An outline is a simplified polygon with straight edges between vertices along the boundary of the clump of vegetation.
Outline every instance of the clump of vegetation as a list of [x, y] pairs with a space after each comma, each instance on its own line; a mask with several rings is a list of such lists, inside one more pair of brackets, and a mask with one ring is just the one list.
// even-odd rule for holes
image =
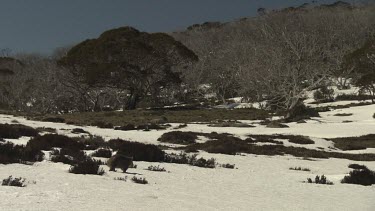
[[272, 121], [265, 127], [270, 128], [289, 128], [289, 126], [276, 121]]
[[45, 127], [39, 127], [35, 129], [38, 130], [40, 132], [55, 133], [57, 133], [57, 130], [55, 128]]
[[371, 100], [373, 97], [370, 95], [358, 94], [360, 95], [356, 94], [341, 94], [336, 96], [335, 101], [360, 101]]
[[117, 180], [126, 182], [128, 177], [126, 176], [122, 177], [115, 177], [114, 180]]
[[164, 158], [165, 152], [155, 145], [136, 142], [127, 141], [119, 139], [113, 139], [108, 141], [108, 145], [111, 149], [116, 150], [118, 150], [118, 153], [126, 156], [133, 157], [134, 161], [160, 162], [164, 160]]
[[289, 170], [303, 171], [311, 171], [311, 170], [307, 168], [297, 167], [290, 167]]
[[74, 165], [69, 169], [69, 173], [80, 174], [86, 174], [99, 175], [103, 175], [105, 172], [102, 167], [101, 169], [98, 161], [95, 160], [90, 158], [87, 158], [82, 161]]
[[281, 145], [283, 145], [283, 142], [281, 141], [273, 140], [272, 138], [260, 135], [250, 135], [252, 136], [249, 136], [253, 138], [249, 138], [244, 141], [255, 143], [271, 143]]
[[374, 138], [375, 140], [375, 134], [371, 134], [367, 135], [356, 137], [337, 138], [331, 139], [329, 140], [334, 142], [334, 146], [342, 150], [361, 150], [369, 148], [375, 148], [375, 143]]
[[344, 117], [348, 116], [352, 116], [354, 114], [350, 113], [336, 113], [338, 114], [334, 114], [334, 116]]
[[110, 158], [112, 155], [112, 151], [109, 149], [102, 148], [97, 150], [90, 156], [97, 157]]
[[86, 134], [90, 134], [90, 133], [81, 128], [74, 128], [73, 130], [72, 128], [72, 133], [77, 134], [82, 134], [82, 133]]
[[170, 163], [185, 164], [186, 164], [199, 167], [208, 168], [215, 168], [216, 166], [216, 162], [214, 158], [208, 159], [209, 160], [202, 158], [197, 159], [197, 154], [189, 155], [185, 153], [181, 152], [180, 154], [170, 153], [172, 154], [166, 154], [165, 157], [164, 162]]
[[178, 144], [187, 145], [194, 143], [195, 143], [197, 138], [198, 138], [196, 133], [192, 132], [187, 132], [175, 131], [171, 131], [173, 132], [164, 133], [158, 140], [158, 141], [168, 143]]
[[72, 138], [66, 136], [54, 134], [46, 134], [46, 135], [34, 137], [28, 142], [26, 146], [32, 148], [30, 149], [45, 150], [51, 150], [53, 147], [64, 148], [79, 150], [83, 150], [85, 148], [84, 144]]
[[174, 128], [175, 129], [179, 129], [184, 128], [188, 126], [186, 123], [182, 123], [184, 124], [181, 124]]
[[342, 183], [356, 184], [365, 186], [369, 186], [375, 184], [375, 172], [370, 170], [366, 167], [361, 169], [356, 169], [350, 172], [349, 175], [344, 177], [341, 182]]
[[0, 138], [17, 139], [23, 136], [33, 137], [38, 135], [39, 131], [31, 127], [19, 124], [0, 124]]
[[349, 164], [348, 167], [354, 169], [360, 170], [361, 169], [367, 169], [367, 167], [363, 165], [355, 164]]
[[42, 161], [45, 154], [41, 151], [36, 149], [32, 149], [32, 148], [19, 145], [14, 145], [13, 143], [7, 142], [5, 143], [0, 143], [0, 162], [1, 164], [20, 163], [24, 163], [25, 161], [32, 162]]
[[61, 117], [45, 117], [47, 118], [43, 118], [42, 121], [47, 122], [62, 123], [66, 122], [65, 121], [65, 119]]
[[113, 128], [116, 130], [128, 131], [131, 130], [136, 130], [136, 128], [134, 124], [126, 124], [126, 125], [118, 127]]
[[151, 171], [164, 172], [167, 170], [163, 167], [158, 166], [160, 165], [156, 166], [150, 165], [152, 166], [148, 166], [147, 170]]
[[139, 178], [135, 176], [131, 179], [134, 183], [141, 184], [148, 184], [148, 180], [147, 182], [146, 178], [143, 178], [139, 177]]
[[63, 148], [59, 150], [57, 149], [53, 149], [50, 153], [52, 162], [61, 162], [65, 164], [68, 164], [73, 165], [85, 160], [87, 157], [85, 153], [83, 151], [75, 149]]
[[324, 86], [314, 92], [313, 96], [315, 101], [319, 103], [321, 103], [332, 102], [334, 99], [334, 91], [333, 89], [326, 86]]
[[90, 125], [95, 126], [96, 126], [100, 128], [108, 129], [112, 129], [114, 127], [112, 123], [110, 123], [103, 121], [98, 121], [94, 122]]
[[84, 145], [84, 149], [87, 150], [95, 150], [101, 147], [106, 147], [107, 145], [107, 143], [105, 141], [101, 136], [89, 135], [89, 137], [85, 137], [73, 138]]
[[316, 143], [309, 138], [304, 136], [289, 136], [289, 142], [297, 144], [305, 145], [308, 144], [313, 144]]
[[333, 182], [332, 182], [328, 180], [327, 179], [324, 175], [323, 175], [319, 177], [318, 175], [316, 176], [314, 181], [310, 178], [307, 179], [307, 182], [310, 183], [320, 184], [333, 185]]
[[255, 126], [244, 123], [243, 123], [236, 121], [217, 121], [219, 122], [215, 122], [208, 125], [210, 127], [231, 127], [246, 128], [255, 127]]
[[21, 177], [17, 178], [13, 178], [13, 176], [9, 176], [8, 178], [4, 179], [3, 178], [2, 185], [3, 186], [7, 186], [22, 187], [26, 187], [26, 179]]
[[231, 169], [234, 169], [235, 168], [235, 164], [231, 164], [227, 163], [228, 164], [220, 164], [220, 167]]

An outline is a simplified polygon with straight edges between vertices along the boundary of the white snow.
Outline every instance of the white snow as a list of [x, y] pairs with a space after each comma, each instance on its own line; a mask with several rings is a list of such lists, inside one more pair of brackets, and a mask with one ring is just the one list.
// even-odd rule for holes
[[[214, 157], [220, 164], [233, 163], [237, 169], [227, 169], [223, 168], [209, 169], [177, 164], [157, 163], [169, 172], [155, 172], [144, 170], [155, 163], [143, 162], [136, 162], [137, 168], [128, 170], [128, 174], [117, 172], [109, 172], [107, 166], [101, 166], [106, 170], [106, 174], [102, 176], [68, 174], [69, 165], [45, 161], [29, 165], [14, 164], [0, 165], [0, 179], [4, 179], [11, 175], [15, 177], [25, 177], [30, 183], [24, 188], [0, 186], [0, 210], [164, 210], [351, 210], [375, 210], [375, 186], [364, 186], [341, 184], [340, 180], [351, 170], [347, 166], [352, 163], [362, 164], [375, 171], [375, 162], [360, 162], [343, 159], [316, 159], [312, 161], [290, 156], [258, 156], [254, 155], [234, 156], [200, 152], [199, 156], [207, 158]], [[375, 120], [372, 116], [375, 111], [375, 104], [320, 113], [322, 118], [315, 118], [302, 124], [289, 123], [290, 128], [270, 128], [257, 124], [258, 121], [242, 121], [248, 123], [254, 123], [255, 128], [229, 128], [209, 127], [203, 124], [190, 124], [186, 127], [178, 130], [183, 131], [230, 133], [245, 139], [249, 134], [292, 134], [308, 136], [316, 143], [311, 145], [298, 145], [282, 140], [286, 146], [296, 146], [317, 149], [332, 150], [333, 143], [324, 138], [356, 136], [374, 133]], [[92, 134], [102, 136], [106, 139], [119, 138], [147, 143], [160, 144], [156, 141], [162, 134], [173, 129], [154, 131], [118, 131], [93, 127], [80, 127]], [[66, 130], [78, 127], [59, 123], [38, 122], [19, 117], [0, 115], [0, 123], [10, 123], [14, 120], [33, 127], [47, 127], [56, 128], [61, 135], [77, 136]], [[324, 174], [335, 185], [320, 185], [304, 183], [308, 177], [314, 179], [316, 175]], [[136, 184], [130, 180], [134, 175], [144, 177], [150, 182], [146, 185]], [[312, 172], [290, 171], [290, 167], [310, 168]], [[375, 153], [375, 149], [358, 150], [345, 153]], [[9, 140], [17, 144], [27, 144], [28, 138], [24, 137], [18, 140]], [[333, 115], [337, 113], [351, 113], [354, 115], [342, 117]], [[113, 178], [128, 176], [127, 182], [117, 180]], [[209, 140], [200, 136], [198, 141], [203, 142]], [[172, 128], [179, 124], [172, 124]], [[348, 123], [342, 121], [353, 121]]]

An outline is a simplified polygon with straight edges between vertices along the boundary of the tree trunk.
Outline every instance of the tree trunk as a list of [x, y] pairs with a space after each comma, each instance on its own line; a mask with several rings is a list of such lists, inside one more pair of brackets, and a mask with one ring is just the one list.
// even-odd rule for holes
[[139, 100], [139, 97], [137, 93], [131, 93], [130, 97], [129, 97], [124, 109], [125, 110], [132, 110], [136, 109], [136, 106]]

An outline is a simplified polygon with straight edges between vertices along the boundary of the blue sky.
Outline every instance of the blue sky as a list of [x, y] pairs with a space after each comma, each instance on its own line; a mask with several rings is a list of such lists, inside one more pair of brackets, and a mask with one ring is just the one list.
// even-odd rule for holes
[[[10, 48], [14, 52], [33, 52], [47, 54], [57, 47], [74, 44], [89, 38], [96, 37], [106, 30], [117, 27], [128, 25], [135, 27], [142, 31], [155, 32], [167, 32], [185, 29], [188, 25], [210, 21], [228, 21], [239, 18], [255, 15], [257, 8], [263, 7], [272, 9], [299, 5], [310, 1], [292, 0], [0, 0], [0, 33], [0, 48]], [[335, 2], [330, 0], [321, 0], [320, 2]]]

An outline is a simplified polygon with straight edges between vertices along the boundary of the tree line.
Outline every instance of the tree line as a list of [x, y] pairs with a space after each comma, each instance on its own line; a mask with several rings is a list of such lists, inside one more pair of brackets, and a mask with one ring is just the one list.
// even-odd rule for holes
[[333, 83], [341, 88], [347, 88], [349, 80], [375, 96], [374, 50], [375, 22], [375, 5], [355, 5], [339, 2], [332, 5], [313, 6], [306, 4], [299, 7], [270, 11], [260, 8], [256, 17], [241, 19], [226, 23], [208, 23], [191, 25], [185, 31], [169, 33], [149, 33], [141, 32], [131, 27], [123, 27], [104, 32], [97, 38], [84, 41], [72, 47], [57, 49], [50, 57], [22, 54], [12, 55], [4, 48], [0, 61], [0, 104], [2, 108], [23, 111], [45, 113], [61, 113], [79, 111], [97, 111], [123, 109], [133, 109], [139, 106], [161, 106], [181, 102], [186, 103], [205, 100], [208, 93], [215, 93], [210, 97], [220, 103], [226, 103], [228, 98], [239, 97], [248, 102], [267, 101], [268, 108], [286, 110], [288, 116], [292, 116], [295, 109], [301, 104], [307, 92]]

